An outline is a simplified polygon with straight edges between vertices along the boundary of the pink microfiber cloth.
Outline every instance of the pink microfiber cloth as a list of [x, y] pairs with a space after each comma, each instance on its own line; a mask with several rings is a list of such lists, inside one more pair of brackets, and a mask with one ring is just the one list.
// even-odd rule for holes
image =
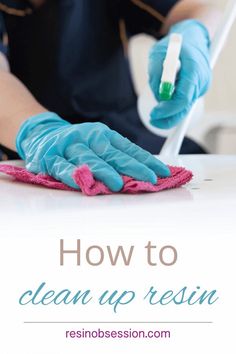
[[[135, 194], [143, 192], [157, 192], [168, 189], [177, 188], [189, 182], [192, 178], [192, 172], [180, 167], [172, 167], [170, 165], [171, 176], [166, 178], [158, 178], [158, 184], [154, 185], [148, 182], [138, 181], [126, 176], [122, 176], [124, 182], [124, 186], [120, 193], [126, 193]], [[24, 168], [5, 164], [0, 164], [0, 172], [12, 176], [17, 180], [26, 183], [41, 185], [50, 188], [71, 191], [76, 191], [76, 190], [62, 183], [47, 175], [41, 174], [36, 175], [28, 171]], [[73, 177], [75, 181], [80, 187], [82, 193], [89, 196], [93, 196], [101, 194], [113, 194], [102, 182], [95, 180], [92, 173], [87, 165], [83, 165], [75, 170]]]

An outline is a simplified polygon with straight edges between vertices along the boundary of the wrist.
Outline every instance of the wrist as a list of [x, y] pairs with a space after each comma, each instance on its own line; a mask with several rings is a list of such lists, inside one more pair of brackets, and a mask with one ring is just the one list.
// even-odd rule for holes
[[16, 137], [16, 148], [19, 155], [22, 159], [25, 159], [25, 155], [24, 151], [22, 147], [22, 142], [27, 138], [32, 135], [37, 135], [38, 138], [45, 135], [45, 132], [54, 130], [60, 128], [64, 126], [70, 125], [70, 123], [64, 120], [54, 112], [47, 111], [30, 117], [21, 125]]

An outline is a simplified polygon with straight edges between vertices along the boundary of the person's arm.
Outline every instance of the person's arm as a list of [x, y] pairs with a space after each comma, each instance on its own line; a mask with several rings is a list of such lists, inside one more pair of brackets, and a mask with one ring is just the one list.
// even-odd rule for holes
[[161, 30], [161, 32], [163, 35], [167, 34], [171, 26], [176, 23], [188, 19], [195, 19], [201, 21], [205, 25], [208, 30], [210, 37], [213, 38], [220, 20], [221, 16], [220, 12], [215, 5], [206, 0], [181, 0], [171, 9]]
[[15, 140], [16, 136], [21, 124], [25, 121], [26, 118], [37, 114], [46, 111], [46, 109], [38, 103], [32, 95], [22, 83], [13, 75], [9, 71], [9, 66], [6, 57], [0, 51], [0, 143], [10, 149], [16, 151]]
[[61, 118], [57, 114], [48, 111], [36, 101], [32, 95], [20, 81], [9, 72], [7, 62], [2, 55], [0, 65], [0, 143], [11, 149], [16, 150], [25, 163], [27, 169], [36, 174], [41, 173], [49, 175], [75, 189], [79, 189], [73, 178], [74, 173], [77, 167], [85, 164], [89, 167], [95, 178], [103, 182], [113, 191], [120, 191], [123, 186], [123, 180], [120, 174], [127, 175], [137, 179], [155, 184], [158, 176], [166, 177], [170, 175], [170, 169], [153, 156], [106, 126], [100, 123], [71, 124]]
[[[206, 1], [196, 0], [181, 0], [171, 9], [162, 28], [161, 34], [164, 35], [162, 39], [154, 45], [150, 53], [149, 62], [149, 82], [152, 90], [159, 104], [152, 110], [150, 122], [153, 126], [164, 129], [169, 129], [179, 124], [188, 114], [196, 100], [205, 95], [211, 85], [212, 79], [212, 73], [210, 63], [210, 51], [211, 41], [217, 28], [220, 16], [217, 9]], [[164, 62], [168, 48], [171, 33], [176, 33], [182, 35], [183, 41], [180, 56], [181, 67], [179, 71], [175, 85], [175, 90], [170, 101], [162, 99], [160, 92], [160, 86]]]

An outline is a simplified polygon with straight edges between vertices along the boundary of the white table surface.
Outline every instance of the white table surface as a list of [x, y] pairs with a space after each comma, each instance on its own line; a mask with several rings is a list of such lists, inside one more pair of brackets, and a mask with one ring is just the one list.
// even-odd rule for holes
[[[181, 161], [171, 162], [192, 169], [194, 176], [193, 182], [179, 189], [152, 194], [87, 197], [75, 192], [56, 191], [16, 182], [4, 175], [0, 175], [0, 241], [1, 251], [0, 260], [2, 291], [3, 300], [0, 304], [0, 314], [4, 318], [0, 348], [1, 354], [7, 348], [9, 354], [18, 352], [37, 354], [48, 353], [46, 348], [56, 348], [49, 353], [77, 353], [79, 348], [82, 353], [93, 353], [95, 344], [97, 353], [120, 353], [128, 350], [131, 353], [144, 352], [168, 354], [181, 347], [181, 352], [187, 353], [191, 347], [191, 354], [224, 351], [231, 353], [234, 346], [234, 309], [232, 296], [235, 292], [234, 272], [235, 266], [236, 202], [236, 156], [183, 156]], [[213, 321], [213, 324], [180, 324], [164, 325], [158, 328], [173, 331], [173, 339], [153, 341], [92, 341], [65, 340], [64, 331], [80, 329], [79, 325], [65, 324], [59, 325], [25, 325], [22, 321], [46, 321]], [[46, 282], [46, 289], [91, 289], [95, 294], [106, 289], [116, 289], [120, 291], [132, 289], [137, 293], [137, 301], [126, 308], [120, 307], [116, 315], [109, 306], [104, 308], [94, 303], [87, 307], [82, 306], [18, 307], [18, 296], [27, 289], [35, 290], [42, 281]], [[150, 286], [154, 286], [157, 292], [169, 289], [179, 289], [185, 286], [194, 290], [198, 285], [202, 289], [217, 289], [220, 299], [217, 306], [172, 306], [152, 307], [143, 302], [143, 297]], [[110, 265], [106, 249], [108, 244], [114, 252], [120, 244], [126, 251], [133, 244], [134, 253], [130, 267], [125, 267], [120, 260], [115, 267]], [[81, 266], [77, 267], [75, 255], [66, 255], [65, 266], [61, 268], [59, 251], [60, 239], [64, 239], [66, 248], [75, 250], [77, 238], [81, 240]], [[101, 266], [91, 267], [86, 262], [85, 251], [92, 245], [99, 245], [104, 250], [105, 260]], [[166, 267], [161, 264], [158, 257], [160, 248], [167, 245], [173, 245], [178, 253], [178, 262], [172, 267]], [[152, 267], [147, 265], [145, 247], [150, 240], [156, 248], [153, 255], [156, 265]], [[101, 325], [102, 329], [123, 329], [125, 325]], [[150, 325], [141, 327], [138, 323], [134, 329], [156, 329]], [[84, 325], [86, 329], [97, 329], [91, 325]], [[91, 255], [97, 259], [97, 253]]]
[[53, 190], [37, 186], [23, 184], [15, 181], [10, 177], [0, 174], [0, 227], [7, 232], [10, 223], [15, 227], [20, 229], [30, 224], [34, 229], [45, 231], [49, 229], [51, 233], [66, 232], [69, 227], [71, 231], [85, 233], [110, 231], [115, 232], [138, 230], [144, 232], [148, 230], [174, 233], [176, 229], [181, 230], [187, 234], [190, 229], [200, 236], [204, 226], [216, 234], [229, 233], [236, 231], [236, 156], [216, 156], [212, 155], [200, 156], [186, 155], [172, 161], [167, 162], [176, 165], [181, 165], [193, 171], [194, 179], [184, 187], [174, 190], [165, 191], [154, 194], [128, 195], [120, 195], [87, 197], [75, 192]]

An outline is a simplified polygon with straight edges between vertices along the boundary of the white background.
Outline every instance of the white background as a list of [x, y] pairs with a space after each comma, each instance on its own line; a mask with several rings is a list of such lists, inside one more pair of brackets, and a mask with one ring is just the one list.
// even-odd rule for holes
[[[145, 235], [134, 228], [133, 233], [128, 232], [121, 235], [111, 230], [109, 237], [106, 232], [91, 236], [68, 230], [68, 235], [73, 235], [64, 242], [70, 248], [76, 248], [76, 233], [81, 239], [83, 249], [92, 244], [106, 245], [114, 246], [121, 244], [125, 247], [135, 244], [132, 265], [127, 268], [121, 265], [112, 268], [105, 262], [104, 266], [94, 267], [83, 265], [79, 267], [75, 265], [76, 261], [74, 254], [65, 256], [65, 267], [59, 266], [59, 238], [48, 234], [43, 236], [26, 230], [27, 237], [20, 233], [14, 237], [1, 239], [2, 254], [1, 259], [1, 353], [6, 354], [20, 353], [29, 354], [51, 354], [87, 352], [108, 353], [112, 350], [113, 353], [127, 352], [136, 353], [141, 349], [153, 353], [159, 352], [164, 353], [176, 352], [188, 353], [234, 351], [235, 347], [234, 336], [234, 318], [235, 310], [234, 285], [235, 253], [233, 238], [229, 235], [209, 235], [209, 230], [203, 230], [203, 235], [198, 235], [192, 230], [178, 232], [173, 236], [149, 230]], [[137, 300], [126, 306], [119, 306], [115, 315], [111, 306], [99, 306], [94, 302], [83, 307], [81, 304], [64, 306], [32, 306], [21, 307], [18, 303], [19, 296], [26, 290], [36, 288], [43, 281], [47, 282], [48, 290], [69, 288], [73, 291], [91, 289], [96, 295], [107, 289], [134, 290], [137, 294]], [[143, 302], [142, 297], [151, 285], [162, 291], [172, 289], [178, 290], [187, 285], [191, 291], [198, 285], [204, 290], [216, 289], [220, 299], [214, 305], [183, 305], [151, 306]], [[108, 339], [65, 339], [65, 330], [96, 329], [99, 327], [103, 330], [110, 329], [171, 330], [171, 339], [138, 339], [134, 340]], [[174, 245], [178, 252], [178, 262], [172, 267], [165, 267], [159, 264], [155, 268], [146, 265], [143, 247], [149, 239], [159, 247], [168, 244]], [[148, 324], [144, 325], [118, 324], [113, 325], [71, 324], [23, 324], [24, 321], [175, 321], [212, 321], [214, 324]]]
[[[0, 334], [0, 354], [39, 354], [92, 353], [95, 349], [97, 354], [129, 352], [133, 354], [141, 351], [166, 354], [174, 352], [189, 353], [235, 352], [234, 330], [235, 326], [235, 239], [236, 223], [235, 219], [236, 201], [236, 157], [198, 156], [183, 156], [180, 161], [175, 161], [193, 170], [194, 176], [193, 181], [181, 189], [154, 194], [131, 196], [120, 195], [89, 198], [73, 192], [55, 191], [13, 182], [10, 177], [0, 176], [1, 253], [0, 258], [1, 279], [0, 302], [1, 323]], [[106, 289], [135, 290], [140, 297], [130, 305], [118, 308], [118, 313], [114, 314], [109, 306], [98, 306], [95, 302], [84, 307], [80, 305], [68, 306], [31, 306], [21, 307], [18, 303], [19, 296], [26, 290], [37, 287], [45, 280], [49, 288], [60, 290], [67, 288], [75, 291], [90, 288], [97, 294]], [[201, 305], [189, 306], [185, 305], [149, 306], [143, 302], [141, 298], [151, 285], [162, 291], [171, 289], [178, 290], [187, 285], [193, 291], [197, 285], [206, 290], [218, 289], [219, 301], [213, 306]], [[111, 329], [131, 329], [171, 330], [171, 339], [153, 340], [130, 340], [122, 339], [93, 340], [65, 339], [65, 330], [95, 329], [99, 326], [102, 330]], [[132, 263], [128, 268], [120, 264], [112, 268], [107, 261], [101, 267], [92, 267], [84, 264], [84, 250], [93, 244], [97, 244], [105, 248], [109, 244], [113, 249], [119, 245], [126, 247], [135, 246]], [[168, 245], [175, 246], [178, 252], [178, 262], [172, 267], [165, 267], [158, 262], [158, 267], [146, 266], [144, 248], [149, 240], [159, 248]], [[212, 324], [113, 325], [33, 324], [23, 324], [24, 321], [199, 321], [212, 321]], [[82, 240], [82, 267], [75, 266], [75, 255], [65, 256], [65, 267], [59, 265], [59, 238], [65, 239], [65, 247], [75, 248], [77, 238]]]

